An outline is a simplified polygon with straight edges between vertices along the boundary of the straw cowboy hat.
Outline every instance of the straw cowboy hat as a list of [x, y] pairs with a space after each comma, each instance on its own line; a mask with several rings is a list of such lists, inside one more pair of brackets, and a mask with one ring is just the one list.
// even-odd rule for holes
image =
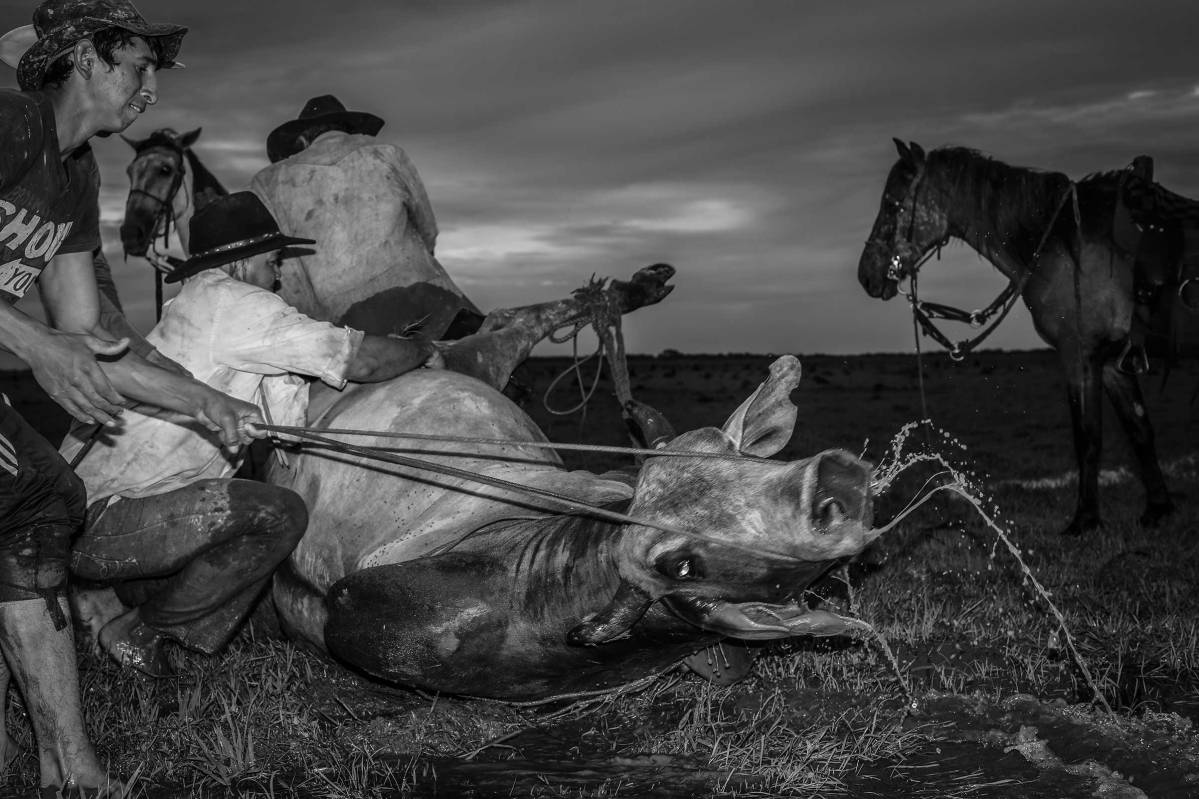
[[274, 218], [256, 195], [247, 190], [216, 199], [193, 217], [190, 223], [190, 245], [194, 254], [163, 280], [168, 283], [177, 282], [208, 269], [288, 246], [315, 244], [315, 240], [286, 236], [281, 232]]
[[0, 60], [17, 70], [18, 84], [23, 91], [40, 89], [45, 72], [52, 62], [73, 48], [76, 43], [102, 30], [117, 28], [142, 37], [160, 39], [162, 60], [157, 66], [161, 69], [183, 66], [175, 60], [187, 27], [166, 23], [148, 23], [129, 0], [44, 0], [33, 13], [33, 24], [16, 28], [0, 37]]
[[349, 111], [334, 95], [324, 95], [309, 100], [296, 119], [283, 123], [269, 134], [267, 140], [267, 150], [270, 161], [275, 163], [303, 150], [298, 138], [314, 127], [331, 124], [354, 134], [376, 135], [385, 123], [381, 118], [369, 113]]

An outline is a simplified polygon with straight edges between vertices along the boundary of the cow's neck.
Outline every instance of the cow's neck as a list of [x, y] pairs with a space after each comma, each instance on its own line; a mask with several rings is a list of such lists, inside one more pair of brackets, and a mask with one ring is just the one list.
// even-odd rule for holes
[[[615, 556], [616, 547], [622, 535], [623, 525], [586, 516], [566, 515], [552, 515], [545, 518], [521, 522], [524, 533], [519, 540], [520, 552], [514, 567], [516, 584], [525, 590], [527, 607], [539, 609], [547, 615], [560, 615], [563, 608], [569, 605], [583, 603], [594, 605], [598, 596], [606, 600], [619, 584], [620, 579]], [[604, 507], [624, 512], [630, 503], [625, 500]]]

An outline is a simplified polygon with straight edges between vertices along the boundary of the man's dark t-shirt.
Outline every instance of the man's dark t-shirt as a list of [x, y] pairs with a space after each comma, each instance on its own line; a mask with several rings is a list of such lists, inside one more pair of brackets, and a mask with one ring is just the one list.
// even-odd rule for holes
[[0, 89], [0, 299], [11, 304], [22, 298], [54, 255], [90, 251], [99, 246], [98, 205], [99, 174], [90, 145], [81, 146], [64, 161], [61, 156], [55, 120], [49, 98], [40, 92], [21, 92]]

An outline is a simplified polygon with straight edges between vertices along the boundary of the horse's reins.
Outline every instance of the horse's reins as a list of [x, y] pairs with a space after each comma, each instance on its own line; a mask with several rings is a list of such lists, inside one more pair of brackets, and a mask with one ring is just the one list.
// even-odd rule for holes
[[[949, 358], [959, 363], [995, 330], [1012, 309], [1035, 269], [1044, 248], [1068, 199], [1072, 197], [1076, 222], [1079, 216], [1076, 184], [1072, 180], [1064, 191], [1032, 255], [1030, 264], [1018, 279], [1014, 278], [986, 307], [969, 311], [948, 305], [919, 300], [917, 272], [934, 254], [938, 256], [950, 237], [948, 233], [925, 252], [908, 271], [909, 289], [905, 291], [901, 285], [897, 290], [907, 298], [913, 313], [913, 326], [918, 368], [918, 380], [923, 416], [928, 417], [923, 375], [921, 332], [932, 338], [948, 350]], [[905, 243], [912, 249], [919, 189], [925, 176], [927, 167], [921, 167], [908, 192], [909, 201], [901, 204], [901, 214], [910, 206]], [[988, 325], [975, 336], [954, 343], [935, 325], [934, 318], [967, 324], [975, 328]], [[891, 249], [892, 257], [886, 276], [900, 285], [903, 277], [899, 256], [894, 252], [897, 248], [893, 242]], [[1076, 292], [1078, 275], [1075, 271]], [[987, 325], [992, 316], [997, 317]], [[899, 220], [896, 229], [902, 227]]]
[[[396, 454], [397, 450], [381, 447], [352, 445], [317, 433], [315, 428], [261, 424], [255, 424], [257, 428], [273, 433], [296, 436], [324, 445], [337, 452], [390, 463], [414, 469], [467, 480], [520, 494], [553, 501], [565, 506], [569, 511], [593, 516], [611, 522], [641, 526], [702, 541], [711, 545], [796, 563], [810, 563], [802, 558], [760, 547], [753, 547], [720, 539], [698, 532], [640, 518], [599, 506], [551, 490], [523, 484], [423, 459]], [[369, 435], [379, 437], [471, 443], [499, 444], [507, 446], [527, 446], [560, 449], [593, 448], [601, 445], [578, 445], [448, 436], [433, 436], [385, 431], [322, 429], [321, 433], [352, 435]], [[654, 449], [636, 451], [651, 456], [767, 461], [763, 458], [737, 454]], [[438, 451], [437, 455], [477, 456], [472, 452]], [[604, 447], [606, 451], [631, 452], [636, 448]]]
[[[909, 300], [915, 319], [921, 330], [948, 350], [952, 360], [960, 361], [994, 331], [1010, 311], [1033, 273], [1045, 246], [1068, 199], [1073, 195], [1077, 206], [1076, 185], [1072, 182], [1058, 201], [1055, 210], [1032, 255], [1030, 265], [1019, 278], [1013, 278], [994, 300], [984, 308], [969, 311], [944, 304], [918, 300], [916, 276], [920, 268], [947, 242], [949, 235], [934, 244], [909, 270], [909, 290], [899, 289]], [[935, 325], [934, 319], [941, 319], [968, 324], [976, 328], [986, 324], [997, 313], [997, 318], [976, 336], [954, 343]], [[908, 232], [905, 243], [912, 247], [911, 237], [914, 230], [915, 208], [918, 187], [923, 174], [922, 169], [910, 192], [912, 209]], [[903, 279], [898, 256], [894, 254], [886, 276], [899, 284]]]

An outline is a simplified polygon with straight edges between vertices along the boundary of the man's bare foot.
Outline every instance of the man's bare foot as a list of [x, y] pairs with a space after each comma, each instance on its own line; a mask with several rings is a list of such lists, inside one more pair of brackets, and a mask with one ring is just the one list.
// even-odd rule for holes
[[126, 613], [130, 610], [118, 597], [115, 590], [108, 586], [85, 587], [74, 585], [70, 588], [69, 597], [73, 617], [79, 634], [85, 635], [93, 654], [100, 654], [102, 649], [99, 643], [99, 632], [112, 620]]

